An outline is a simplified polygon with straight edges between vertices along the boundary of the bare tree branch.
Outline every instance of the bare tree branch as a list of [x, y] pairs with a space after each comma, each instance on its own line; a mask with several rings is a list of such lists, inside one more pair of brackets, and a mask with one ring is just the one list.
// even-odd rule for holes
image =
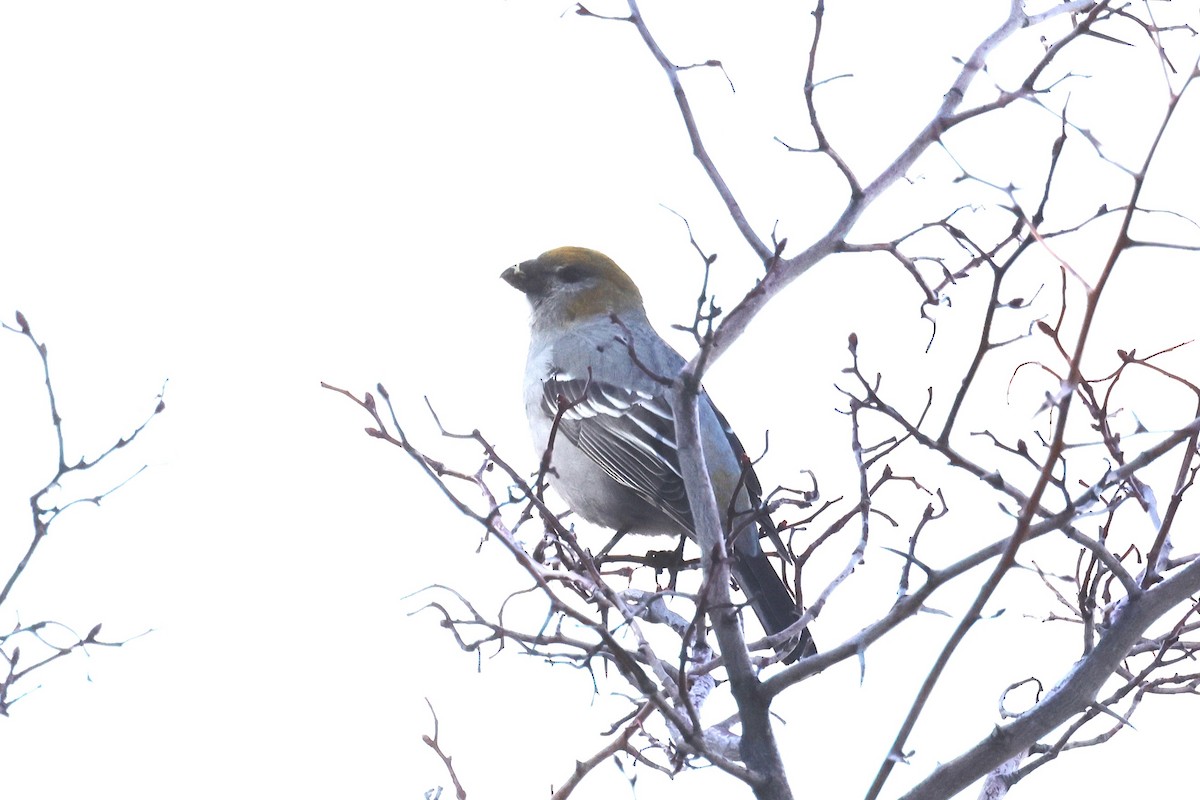
[[[66, 461], [67, 443], [50, 370], [47, 346], [35, 337], [26, 318], [18, 310], [15, 326], [0, 322], [0, 328], [20, 335], [31, 343], [40, 359], [52, 425], [56, 437], [57, 457], [55, 472], [28, 500], [33, 534], [22, 556], [12, 568], [0, 591], [0, 607], [4, 607], [19, 580], [24, 576], [34, 556], [51, 532], [53, 523], [67, 510], [81, 504], [100, 505], [103, 500], [124, 486], [147, 467], [141, 466], [120, 482], [94, 495], [77, 497], [46, 507], [47, 497], [66, 477], [90, 470], [135, 440], [165, 407], [163, 400], [164, 387], [158, 396], [154, 409], [145, 420], [98, 455], [89, 459], [86, 455], [70, 466]], [[41, 621], [31, 624], [22, 624], [18, 621], [11, 631], [0, 636], [0, 715], [7, 716], [12, 705], [25, 695], [15, 693], [19, 682], [36, 671], [76, 651], [86, 651], [88, 646], [119, 647], [133, 639], [106, 641], [98, 639], [102, 623], [95, 623], [86, 635], [81, 636], [68, 625], [52, 621]], [[21, 652], [22, 641], [47, 654], [31, 662]], [[50, 631], [66, 632], [65, 639], [49, 635]]]

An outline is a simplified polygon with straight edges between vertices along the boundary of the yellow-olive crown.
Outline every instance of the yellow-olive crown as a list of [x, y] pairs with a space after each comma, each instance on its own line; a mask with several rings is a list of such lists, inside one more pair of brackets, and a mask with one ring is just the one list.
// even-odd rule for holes
[[546, 321], [567, 322], [584, 317], [642, 310], [642, 297], [635, 283], [612, 259], [597, 251], [582, 247], [566, 246], [550, 250], [531, 260], [523, 262], [504, 271], [500, 277], [527, 296], [536, 315], [547, 317]]

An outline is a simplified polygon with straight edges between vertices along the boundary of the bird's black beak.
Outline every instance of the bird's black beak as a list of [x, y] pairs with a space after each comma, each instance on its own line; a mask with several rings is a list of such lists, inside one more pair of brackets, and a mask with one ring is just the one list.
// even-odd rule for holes
[[519, 291], [525, 294], [529, 294], [534, 285], [535, 281], [534, 276], [527, 270], [522, 269], [522, 263], [508, 268], [501, 273], [500, 277], [509, 284]]

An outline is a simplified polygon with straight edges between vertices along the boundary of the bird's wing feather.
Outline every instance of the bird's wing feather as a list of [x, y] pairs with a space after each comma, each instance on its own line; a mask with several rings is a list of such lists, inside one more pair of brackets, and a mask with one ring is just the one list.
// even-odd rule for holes
[[[709, 404], [740, 464], [747, 465], [750, 461], [744, 446], [733, 430], [729, 422], [716, 406]], [[760, 504], [761, 498], [763, 493], [761, 484], [753, 467], [748, 467], [743, 470], [743, 479], [746, 490], [749, 494], [751, 502], [756, 506]]]
[[574, 376], [559, 371], [543, 382], [543, 409], [552, 418], [559, 413], [559, 398], [565, 401], [559, 431], [576, 447], [592, 459], [612, 478], [689, 530], [694, 527], [678, 460], [672, 411], [663, 393], [656, 394], [636, 389], [628, 389], [587, 377]]

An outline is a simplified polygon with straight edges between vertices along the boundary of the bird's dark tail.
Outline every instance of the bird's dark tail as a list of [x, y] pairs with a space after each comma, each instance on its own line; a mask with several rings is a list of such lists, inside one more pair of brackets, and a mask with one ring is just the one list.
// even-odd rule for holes
[[[748, 554], [735, 547], [731, 566], [733, 575], [765, 630], [769, 634], [775, 634], [789, 627], [801, 617], [795, 601], [768, 558], [763, 552]], [[798, 643], [782, 660], [790, 664], [799, 658], [817, 653], [816, 648], [810, 633], [805, 628]]]

